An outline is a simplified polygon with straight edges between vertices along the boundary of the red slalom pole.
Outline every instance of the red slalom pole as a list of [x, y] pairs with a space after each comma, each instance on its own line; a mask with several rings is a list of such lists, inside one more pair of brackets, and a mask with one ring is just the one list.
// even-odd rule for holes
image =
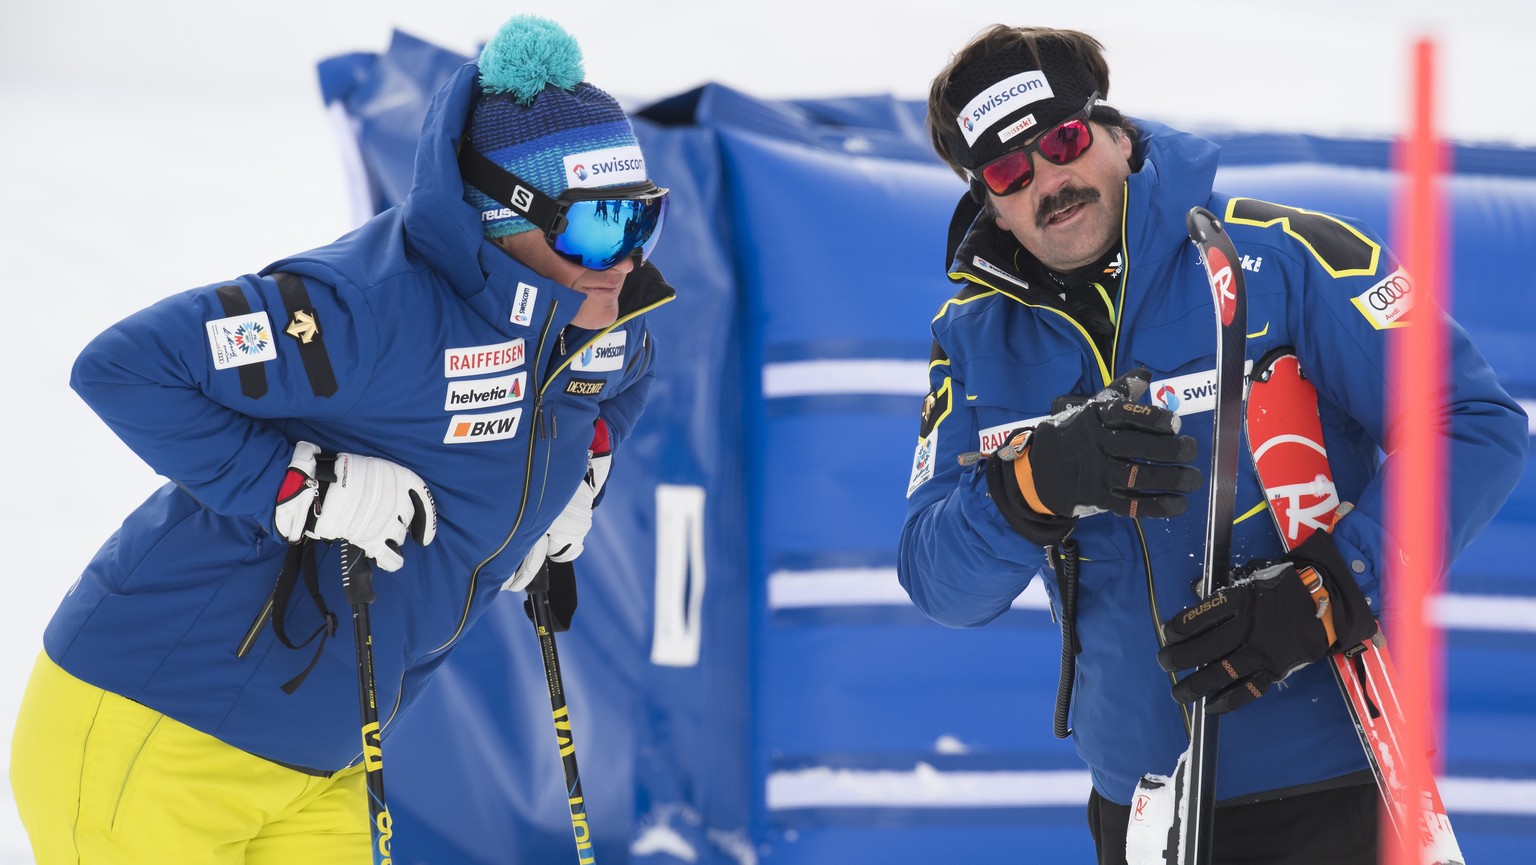
[[[1414, 300], [1408, 326], [1393, 329], [1388, 340], [1390, 417], [1397, 419], [1388, 448], [1395, 466], [1388, 480], [1388, 532], [1402, 544], [1402, 558], [1387, 562], [1389, 617], [1392, 643], [1401, 676], [1398, 689], [1407, 722], [1404, 732], [1404, 802], [1419, 803], [1433, 787], [1434, 758], [1430, 754], [1441, 714], [1442, 648], [1438, 627], [1426, 614], [1444, 556], [1445, 455], [1439, 432], [1446, 402], [1445, 333], [1438, 311], [1449, 308], [1449, 291], [1441, 289], [1445, 266], [1442, 199], [1438, 188], [1444, 151], [1435, 131], [1435, 44], [1426, 36], [1413, 44], [1412, 113], [1409, 135], [1398, 152], [1407, 179], [1399, 205], [1396, 243], [1412, 281]], [[1382, 840], [1389, 865], [1424, 865], [1431, 857], [1419, 832], [1393, 833], [1384, 814]]]

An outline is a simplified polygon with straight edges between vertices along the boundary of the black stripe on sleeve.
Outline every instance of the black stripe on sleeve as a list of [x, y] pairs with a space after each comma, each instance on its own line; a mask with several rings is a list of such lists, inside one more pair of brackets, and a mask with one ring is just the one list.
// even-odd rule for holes
[[[241, 365], [238, 370], [242, 394], [251, 399], [259, 399], [268, 393], [268, 385], [263, 363]], [[230, 284], [216, 288], [216, 293], [226, 317], [245, 316], [251, 313], [251, 307], [239, 285]]]
[[314, 396], [329, 398], [337, 392], [338, 386], [323, 338], [323, 332], [315, 309], [302, 279], [294, 274], [279, 271], [274, 276], [287, 313], [287, 320], [283, 332], [293, 338], [311, 386]]

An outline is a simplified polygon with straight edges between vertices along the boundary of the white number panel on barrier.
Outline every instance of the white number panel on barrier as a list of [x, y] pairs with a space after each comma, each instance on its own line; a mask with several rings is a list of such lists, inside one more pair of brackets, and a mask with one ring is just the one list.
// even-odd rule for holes
[[656, 489], [656, 539], [654, 635], [650, 659], [653, 664], [689, 668], [698, 664], [701, 644], [701, 611], [706, 582], [703, 527], [705, 491], [702, 487], [660, 484]]

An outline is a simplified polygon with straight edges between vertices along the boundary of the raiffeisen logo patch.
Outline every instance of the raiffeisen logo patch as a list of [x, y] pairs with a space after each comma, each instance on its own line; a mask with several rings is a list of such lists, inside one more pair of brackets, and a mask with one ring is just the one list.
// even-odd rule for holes
[[570, 187], [599, 187], [643, 182], [648, 179], [643, 154], [637, 145], [623, 146], [574, 154], [563, 157], [564, 166]]
[[522, 410], [519, 408], [501, 412], [463, 415], [452, 415], [443, 442], [449, 444], [459, 444], [508, 439], [516, 436]]
[[1052, 98], [1054, 94], [1043, 72], [1037, 70], [1019, 74], [1003, 80], [986, 89], [963, 108], [956, 119], [968, 147], [973, 145], [977, 138], [990, 127], [1016, 110], [1039, 101]]
[[1036, 426], [1050, 416], [1038, 416], [1027, 419], [1023, 419], [1006, 424], [999, 425], [980, 430], [979, 435], [978, 447], [984, 453], [989, 454], [1009, 441], [1018, 430]]
[[446, 349], [444, 353], [444, 376], [450, 378], [500, 372], [523, 365], [525, 358], [525, 343], [521, 337], [504, 343]]

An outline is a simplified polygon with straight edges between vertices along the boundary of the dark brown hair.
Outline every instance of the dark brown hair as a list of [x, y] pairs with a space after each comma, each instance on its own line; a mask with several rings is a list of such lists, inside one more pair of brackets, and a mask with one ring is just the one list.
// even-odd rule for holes
[[[995, 24], [973, 37], [932, 80], [927, 107], [927, 127], [936, 153], [964, 179], [965, 175], [940, 132], [939, 124], [946, 122], [957, 114], [970, 94], [954, 93], [953, 81], [957, 71], [991, 54], [1017, 52], [1021, 47], [1027, 50], [1038, 68], [1040, 64], [1039, 42], [1048, 40], [1064, 45], [1083, 62], [1096, 82], [1100, 98], [1109, 97], [1109, 70], [1102, 44], [1095, 38], [1079, 31], [1037, 27], [1017, 27]], [[1113, 108], [1099, 107], [1092, 114], [1093, 120], [1121, 129], [1136, 139], [1135, 128]]]

